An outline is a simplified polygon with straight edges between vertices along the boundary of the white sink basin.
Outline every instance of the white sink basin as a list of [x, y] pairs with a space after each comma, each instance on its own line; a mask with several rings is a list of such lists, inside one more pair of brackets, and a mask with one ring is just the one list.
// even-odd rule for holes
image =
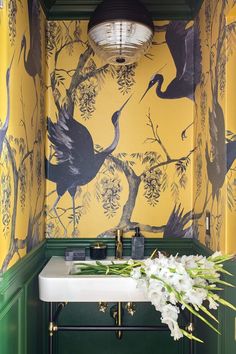
[[[136, 288], [136, 282], [132, 279], [119, 276], [87, 275], [71, 275], [70, 272], [73, 268], [74, 262], [65, 261], [63, 257], [54, 256], [49, 261], [39, 275], [39, 296], [42, 301], [49, 302], [97, 302], [101, 301], [106, 302], [147, 302], [148, 300], [143, 291]], [[94, 261], [83, 261], [83, 263], [94, 263]], [[110, 259], [106, 259], [103, 263], [108, 263]]]

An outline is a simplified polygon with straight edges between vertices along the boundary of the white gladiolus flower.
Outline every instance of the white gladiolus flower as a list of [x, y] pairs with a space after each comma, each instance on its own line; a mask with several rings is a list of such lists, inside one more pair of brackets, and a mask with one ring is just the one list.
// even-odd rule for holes
[[204, 289], [199, 288], [193, 289], [192, 287], [192, 289], [186, 292], [183, 296], [185, 302], [193, 305], [194, 306], [200, 307], [202, 305], [203, 301], [207, 299], [207, 294], [208, 294], [206, 290]]
[[218, 308], [218, 304], [216, 302], [212, 297], [208, 297], [209, 304], [209, 308], [212, 309], [216, 310]]
[[214, 259], [214, 258], [222, 256], [222, 252], [220, 251], [216, 251], [215, 253], [211, 255], [211, 258]]
[[131, 274], [130, 274], [133, 279], [137, 280], [141, 278], [141, 268], [139, 267], [137, 268], [133, 268], [131, 272]]
[[[114, 263], [107, 265], [102, 265], [99, 261], [96, 266], [99, 270], [99, 274], [104, 274], [124, 276], [130, 276], [136, 281], [137, 287], [143, 291], [146, 296], [155, 307], [155, 309], [161, 313], [161, 322], [168, 326], [174, 340], [180, 340], [184, 335], [191, 339], [200, 340], [192, 334], [188, 334], [186, 330], [180, 328], [178, 324], [178, 318], [181, 310], [186, 309], [196, 315], [195, 311], [202, 311], [200, 318], [209, 326], [214, 329], [212, 324], [204, 314], [207, 314], [207, 307], [204, 302], [208, 300], [209, 304], [208, 308], [216, 310], [220, 303], [233, 309], [236, 308], [223, 299], [215, 292], [218, 291], [218, 282], [227, 286], [227, 283], [220, 281], [220, 274], [223, 270], [223, 262], [232, 258], [231, 256], [222, 256], [220, 252], [216, 252], [211, 256], [207, 258], [201, 255], [180, 256], [166, 256], [159, 252], [158, 257], [154, 259], [150, 258], [140, 261], [131, 260], [118, 266]], [[83, 263], [75, 265], [72, 274], [87, 274], [91, 267]], [[97, 272], [93, 264], [91, 272]]]
[[155, 280], [151, 279], [148, 287], [147, 294], [148, 298], [155, 307], [157, 311], [161, 311], [163, 306], [166, 304], [167, 298], [167, 294], [165, 288], [164, 288], [162, 283]]
[[180, 329], [178, 325], [177, 319], [178, 319], [179, 310], [177, 307], [170, 304], [163, 306], [161, 313], [162, 315], [161, 319], [162, 323], [163, 323], [167, 324], [171, 332], [171, 336], [174, 337], [174, 340], [178, 340], [183, 337], [183, 334]]

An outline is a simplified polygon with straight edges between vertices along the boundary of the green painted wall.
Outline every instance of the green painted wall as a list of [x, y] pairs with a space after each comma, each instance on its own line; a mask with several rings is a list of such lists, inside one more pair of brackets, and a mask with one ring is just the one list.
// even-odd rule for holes
[[8, 271], [4, 275], [0, 282], [0, 354], [46, 354], [44, 346], [45, 342], [44, 330], [45, 326], [45, 304], [39, 301], [38, 288], [38, 274], [42, 268], [45, 262], [44, 247], [43, 243], [30, 253], [22, 260], [18, 262]]
[[[48, 326], [47, 313], [47, 306], [38, 299], [38, 274], [47, 260], [54, 255], [63, 255], [66, 248], [80, 245], [89, 246], [89, 240], [63, 239], [58, 240], [52, 239], [45, 242], [35, 249], [5, 273], [0, 282], [0, 354], [47, 354], [47, 330]], [[143, 353], [148, 354], [189, 354], [189, 341], [174, 342], [168, 333], [148, 333], [125, 333], [121, 342], [118, 341], [113, 333], [60, 333], [56, 335], [56, 348], [54, 354], [93, 354], [96, 347], [96, 354], [126, 354], [130, 353], [139, 354]], [[206, 344], [196, 345], [196, 354], [233, 354], [236, 349], [236, 343], [234, 339], [235, 323], [235, 315], [232, 311], [220, 310], [219, 314], [222, 336], [217, 336], [201, 323], [196, 322], [196, 335], [204, 339]], [[108, 311], [105, 315], [97, 311], [97, 304], [69, 304], [59, 318], [60, 323], [67, 324], [114, 324]], [[146, 244], [146, 255], [156, 248], [172, 253], [192, 254], [194, 253], [207, 254], [207, 249], [200, 244], [190, 239], [182, 240], [169, 240], [147, 239]], [[158, 324], [159, 316], [150, 304], [139, 303], [137, 307], [137, 311], [134, 317], [129, 317], [125, 311], [124, 322], [129, 325]], [[235, 304], [236, 294], [236, 289], [226, 289], [223, 297]], [[114, 254], [114, 240], [107, 240], [109, 254]], [[236, 262], [230, 262], [227, 266], [229, 271], [236, 275]], [[124, 246], [126, 255], [130, 254], [130, 240], [126, 240]]]
[[[96, 354], [128, 354], [132, 353], [137, 354], [150, 354], [154, 353], [159, 354], [189, 354], [184, 349], [184, 341], [175, 342], [170, 337], [169, 332], [142, 332], [140, 333], [130, 332], [123, 333], [123, 338], [119, 341], [113, 332], [107, 332], [97, 333], [93, 332], [69, 333], [58, 333], [57, 349], [56, 354], [88, 354], [96, 352]], [[97, 304], [68, 304], [60, 318], [60, 323], [71, 325], [89, 325], [93, 324], [100, 325], [114, 325], [114, 322], [110, 316], [110, 306], [115, 304], [109, 304], [109, 308], [106, 314], [99, 313]], [[158, 314], [152, 305], [143, 303], [137, 303], [137, 311], [133, 317], [129, 316], [125, 310], [124, 314], [123, 325], [155, 325], [160, 323], [160, 319]]]

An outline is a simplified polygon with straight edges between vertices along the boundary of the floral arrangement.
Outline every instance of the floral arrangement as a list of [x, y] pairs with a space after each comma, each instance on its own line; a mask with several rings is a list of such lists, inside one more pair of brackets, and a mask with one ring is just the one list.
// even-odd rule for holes
[[140, 261], [135, 261], [131, 259], [127, 262], [122, 263], [112, 262], [108, 265], [97, 261], [96, 264], [76, 263], [73, 274], [87, 275], [91, 274], [104, 275], [112, 275], [128, 277], [132, 277], [137, 283], [137, 287], [142, 288], [150, 301], [161, 314], [161, 321], [169, 327], [172, 336], [176, 341], [185, 336], [192, 340], [203, 341], [184, 329], [179, 327], [178, 320], [180, 309], [188, 309], [193, 315], [197, 317], [205, 323], [213, 330], [219, 334], [218, 329], [209, 322], [208, 317], [212, 320], [218, 323], [217, 319], [209, 310], [213, 309], [216, 310], [220, 303], [236, 311], [236, 307], [231, 304], [219, 296], [219, 292], [223, 290], [222, 285], [227, 286], [234, 286], [220, 279], [221, 274], [233, 275], [223, 268], [223, 263], [232, 258], [232, 256], [222, 255], [219, 251], [207, 258], [201, 255], [179, 256], [166, 256], [158, 251], [158, 257], [154, 258], [155, 251], [150, 258]]

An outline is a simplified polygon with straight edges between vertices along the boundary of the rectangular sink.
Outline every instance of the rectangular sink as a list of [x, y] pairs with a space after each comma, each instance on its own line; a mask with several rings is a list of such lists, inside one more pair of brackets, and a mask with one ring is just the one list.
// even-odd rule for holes
[[[119, 276], [99, 275], [71, 275], [70, 273], [73, 268], [75, 262], [69, 262], [64, 260], [64, 257], [54, 256], [49, 261], [39, 275], [39, 296], [42, 301], [49, 302], [120, 302], [145, 302], [149, 301], [141, 289], [137, 289], [136, 281], [131, 278], [127, 278]], [[87, 260], [89, 261], [82, 261], [82, 263], [95, 263], [95, 261]], [[106, 263], [112, 261], [108, 259], [100, 262]], [[123, 262], [114, 260], [116, 262]]]

